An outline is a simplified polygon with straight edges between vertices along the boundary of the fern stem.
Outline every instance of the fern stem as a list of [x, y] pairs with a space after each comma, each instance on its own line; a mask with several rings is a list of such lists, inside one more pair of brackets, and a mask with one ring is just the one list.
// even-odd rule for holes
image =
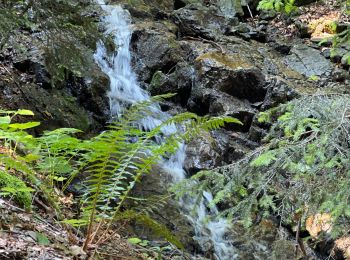
[[[132, 187], [129, 187], [124, 194], [121, 200], [115, 210], [112, 217], [108, 222], [107, 227], [102, 234], [96, 243], [97, 244], [99, 244], [102, 239], [111, 227], [113, 221], [116, 217], [119, 212], [121, 207], [127, 198], [133, 187], [133, 184]], [[133, 183], [136, 183], [141, 177], [144, 172], [142, 171], [141, 171], [135, 176], [134, 180], [136, 181]], [[145, 166], [150, 166], [151, 163], [150, 163]], [[102, 223], [102, 222], [103, 221], [99, 222]], [[99, 227], [101, 226], [100, 224]]]
[[[87, 232], [83, 247], [83, 250], [86, 251], [90, 243], [94, 237], [94, 235], [92, 235], [93, 225], [95, 218], [96, 214], [96, 210], [98, 198], [101, 191], [103, 177], [102, 170], [101, 173], [100, 172], [99, 177], [97, 187], [94, 198], [93, 199], [92, 207], [92, 211], [89, 218], [89, 223]], [[103, 170], [107, 165], [108, 160], [104, 160], [103, 163]]]

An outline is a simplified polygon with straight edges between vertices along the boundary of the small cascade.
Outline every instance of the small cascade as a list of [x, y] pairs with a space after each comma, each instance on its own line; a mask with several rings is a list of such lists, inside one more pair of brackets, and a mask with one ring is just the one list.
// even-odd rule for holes
[[[124, 109], [131, 104], [142, 101], [149, 100], [150, 96], [145, 90], [141, 89], [137, 81], [137, 78], [131, 66], [131, 54], [129, 48], [132, 31], [130, 15], [128, 11], [119, 6], [106, 5], [104, 0], [97, 0], [97, 2], [105, 12], [106, 14], [102, 21], [105, 28], [105, 35], [112, 35], [115, 44], [118, 48], [117, 52], [109, 55], [102, 41], [97, 43], [97, 49], [94, 55], [95, 60], [102, 70], [110, 78], [110, 90], [108, 94], [110, 105], [111, 116], [118, 116], [122, 114]], [[229, 226], [225, 219], [215, 217], [218, 213], [217, 207], [211, 205], [213, 198], [209, 192], [204, 192], [201, 200], [198, 206], [196, 206], [197, 200], [190, 196], [183, 197], [179, 202], [183, 213], [190, 221], [193, 225], [198, 243], [202, 246], [203, 250], [207, 250], [205, 245], [209, 244], [213, 245], [215, 257], [222, 260], [237, 258], [236, 249], [224, 238]], [[172, 177], [174, 183], [179, 182], [185, 179], [186, 175], [183, 169], [185, 157], [185, 145], [181, 144], [179, 150], [171, 158], [161, 162], [164, 171]], [[140, 126], [148, 131], [159, 125], [170, 116], [166, 113], [162, 112], [158, 104], [151, 107], [152, 111], [152, 116], [145, 118], [140, 122]], [[171, 125], [163, 128], [162, 130], [165, 136], [176, 131], [176, 126]]]

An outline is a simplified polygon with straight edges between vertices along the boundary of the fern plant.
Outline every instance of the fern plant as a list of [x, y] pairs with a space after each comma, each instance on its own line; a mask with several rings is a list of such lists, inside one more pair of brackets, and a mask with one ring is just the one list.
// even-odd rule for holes
[[[0, 183], [2, 187], [2, 196], [11, 195], [22, 205], [27, 209], [30, 209], [32, 200], [31, 192], [35, 190], [42, 190], [44, 198], [52, 203], [52, 206], [56, 206], [52, 199], [52, 194], [46, 186], [42, 185], [42, 181], [38, 177], [31, 163], [40, 157], [34, 151], [37, 145], [36, 139], [25, 131], [41, 124], [37, 122], [13, 123], [16, 118], [22, 116], [34, 116], [33, 112], [28, 110], [24, 110], [10, 111], [0, 110], [0, 140], [1, 144], [0, 161], [1, 168]], [[27, 180], [31, 187], [29, 187], [23, 180]]]
[[[151, 130], [147, 131], [137, 128], [139, 121], [153, 113], [151, 104], [167, 96], [159, 96], [149, 101], [144, 102], [133, 106], [121, 117], [110, 125], [109, 129], [92, 139], [82, 142], [80, 148], [86, 151], [80, 160], [83, 161], [84, 170], [90, 176], [87, 181], [88, 188], [83, 199], [83, 217], [77, 222], [88, 225], [87, 237], [84, 246], [85, 250], [94, 237], [93, 233], [96, 234], [103, 222], [107, 222], [105, 229], [101, 237], [107, 232], [113, 221], [122, 213], [121, 210], [126, 201], [131, 198], [130, 193], [138, 182], [140, 182], [143, 175], [151, 172], [153, 166], [158, 163], [164, 157], [168, 157], [177, 150], [180, 141], [184, 140], [188, 140], [198, 135], [203, 130], [209, 131], [222, 126], [225, 122], [238, 123], [238, 119], [228, 118], [203, 118], [191, 113], [184, 113], [170, 118], [158, 126]], [[175, 124], [181, 124], [185, 130], [181, 132], [175, 132], [169, 135], [163, 137], [163, 142], [159, 143], [154, 141], [162, 136], [164, 127]], [[95, 222], [100, 222], [95, 230], [94, 228]], [[178, 240], [173, 242], [179, 244]]]
[[[187, 141], [199, 135], [204, 131], [209, 131], [221, 127], [226, 123], [240, 123], [237, 119], [226, 117], [218, 117], [214, 118], [200, 117], [192, 113], [183, 113], [168, 119], [153, 129], [147, 131], [139, 127], [141, 121], [153, 116], [155, 103], [163, 100], [171, 95], [156, 96], [148, 101], [133, 105], [120, 117], [112, 122], [105, 131], [95, 137], [85, 140], [79, 139], [75, 136], [81, 132], [77, 129], [63, 128], [44, 133], [41, 137], [33, 137], [25, 131], [38, 125], [38, 122], [16, 123], [11, 122], [15, 116], [33, 116], [32, 112], [27, 110], [9, 111], [0, 111], [3, 115], [0, 119], [0, 134], [4, 147], [10, 151], [2, 154], [0, 158], [5, 170], [0, 172], [0, 184], [5, 186], [2, 194], [15, 195], [25, 206], [29, 206], [31, 200], [30, 189], [25, 187], [25, 183], [36, 190], [42, 190], [44, 198], [52, 205], [57, 205], [57, 195], [53, 190], [55, 183], [64, 181], [63, 190], [67, 188], [73, 179], [82, 175], [85, 179], [85, 191], [81, 199], [82, 213], [79, 218], [64, 221], [70, 224], [88, 226], [84, 246], [85, 251], [98, 233], [100, 236], [96, 243], [99, 243], [109, 229], [113, 222], [123, 219], [131, 219], [137, 222], [145, 224], [157, 233], [164, 236], [168, 241], [181, 248], [181, 243], [163, 226], [150, 218], [147, 211], [130, 208], [126, 206], [126, 201], [133, 200], [131, 192], [145, 174], [152, 172], [152, 167], [175, 152], [179, 146], [180, 142]], [[176, 124], [181, 124], [181, 131], [174, 131], [165, 135], [163, 130], [170, 125], [174, 130]], [[19, 178], [11, 174], [14, 170], [25, 175]]]

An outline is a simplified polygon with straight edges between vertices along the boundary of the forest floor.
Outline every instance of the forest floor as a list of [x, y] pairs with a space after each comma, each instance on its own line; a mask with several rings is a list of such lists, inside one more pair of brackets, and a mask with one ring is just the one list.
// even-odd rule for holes
[[[148, 255], [142, 250], [137, 248], [137, 246], [133, 246], [117, 232], [113, 232], [109, 237], [109, 241], [112, 241], [112, 246], [107, 244], [106, 246], [100, 249], [96, 248], [92, 245], [87, 255], [82, 249], [83, 237], [81, 230], [72, 228], [65, 224], [57, 221], [53, 218], [54, 209], [50, 208], [40, 201], [36, 199], [33, 205], [32, 211], [28, 212], [17, 206], [15, 202], [10, 199], [0, 199], [0, 259], [43, 259], [52, 260], [85, 259], [89, 258], [93, 255], [92, 259], [147, 259]], [[62, 204], [65, 204], [65, 213], [71, 215], [72, 207], [71, 196], [61, 198]]]

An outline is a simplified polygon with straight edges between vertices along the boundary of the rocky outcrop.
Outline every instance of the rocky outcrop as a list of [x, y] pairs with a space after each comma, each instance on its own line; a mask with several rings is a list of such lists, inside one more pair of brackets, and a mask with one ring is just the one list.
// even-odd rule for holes
[[216, 7], [212, 6], [204, 6], [200, 4], [192, 4], [173, 12], [172, 16], [175, 22], [179, 27], [179, 31], [181, 35], [186, 36], [193, 36], [197, 37], [199, 36], [208, 39], [218, 39], [218, 35], [222, 35], [227, 31], [230, 26], [237, 24], [238, 20], [230, 17], [226, 17], [221, 14]]
[[16, 49], [10, 48], [4, 49], [1, 55], [2, 65], [0, 68], [1, 79], [0, 80], [0, 93], [1, 107], [4, 109], [31, 109], [35, 114], [35, 120], [40, 121], [41, 125], [35, 129], [39, 132], [49, 129], [55, 129], [61, 127], [71, 127], [80, 129], [86, 132], [95, 131], [99, 131], [108, 119], [108, 101], [106, 96], [106, 92], [108, 87], [108, 80], [96, 67], [94, 75], [89, 79], [76, 77], [71, 73], [67, 72], [64, 81], [55, 81], [50, 74], [46, 64], [44, 54], [40, 47], [40, 43], [29, 35], [17, 33], [18, 40], [21, 40], [20, 52]]
[[241, 55], [237, 53], [233, 54], [227, 54], [215, 52], [208, 52], [201, 55], [196, 58], [196, 63], [199, 79], [201, 83], [200, 85], [205, 88], [213, 88], [237, 98], [249, 100], [251, 102], [263, 101], [266, 93], [266, 86], [265, 75], [256, 67]]

